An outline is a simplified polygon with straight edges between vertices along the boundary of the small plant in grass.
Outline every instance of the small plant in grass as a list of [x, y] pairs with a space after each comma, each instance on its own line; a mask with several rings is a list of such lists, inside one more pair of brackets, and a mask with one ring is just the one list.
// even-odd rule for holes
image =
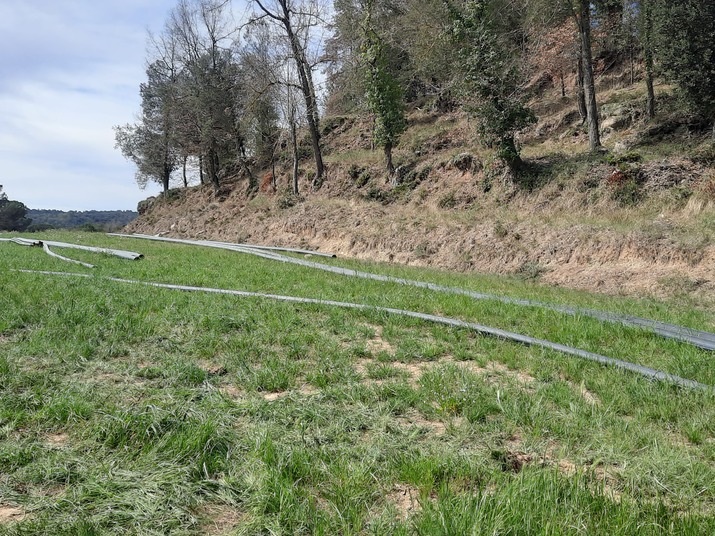
[[358, 176], [355, 180], [355, 183], [358, 188], [361, 188], [368, 184], [372, 178], [371, 172], [365, 168]]
[[347, 172], [349, 177], [354, 181], [355, 181], [363, 170], [364, 168], [353, 163], [349, 167]]
[[494, 224], [493, 232], [495, 237], [504, 239], [508, 234], [508, 228], [500, 220], [496, 220]]
[[544, 274], [549, 270], [545, 267], [535, 262], [526, 262], [520, 266], [515, 273], [518, 276], [526, 280], [537, 280]]
[[286, 209], [291, 208], [304, 201], [304, 199], [301, 195], [293, 193], [292, 191], [286, 190], [281, 194], [277, 200], [277, 206], [281, 209]]
[[633, 206], [638, 204], [642, 198], [642, 193], [639, 182], [632, 171], [625, 167], [613, 171], [606, 179], [606, 185], [610, 193], [611, 199], [618, 202], [622, 206]]
[[619, 154], [617, 153], [612, 153], [607, 155], [606, 160], [609, 163], [615, 166], [622, 164], [642, 162], [643, 158], [641, 154], [635, 151], [630, 151], [628, 152]]
[[711, 202], [715, 202], [715, 176], [711, 176], [711, 177], [700, 182], [697, 187], [697, 193], [699, 197], [707, 201]]
[[450, 192], [441, 197], [438, 201], [438, 207], [445, 209], [451, 209], [457, 207], [457, 200], [455, 194], [452, 192]]

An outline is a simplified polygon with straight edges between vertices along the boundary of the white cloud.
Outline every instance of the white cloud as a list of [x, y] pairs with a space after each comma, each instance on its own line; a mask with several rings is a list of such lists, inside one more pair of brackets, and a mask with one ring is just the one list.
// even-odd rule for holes
[[32, 208], [87, 209], [132, 209], [138, 200], [150, 194], [139, 190], [133, 180], [134, 169], [115, 148], [112, 126], [132, 121], [139, 108], [138, 86], [144, 79], [146, 28], [159, 31], [174, 1], [106, 0], [102, 2], [55, 0], [57, 1], [0, 2], [0, 48], [15, 51], [0, 57], [0, 181], [10, 198], [19, 200]]

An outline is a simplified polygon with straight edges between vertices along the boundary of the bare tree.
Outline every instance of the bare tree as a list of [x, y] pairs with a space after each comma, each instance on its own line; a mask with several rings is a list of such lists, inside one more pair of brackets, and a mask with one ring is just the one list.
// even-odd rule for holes
[[295, 0], [254, 0], [259, 9], [259, 13], [254, 18], [252, 22], [267, 19], [273, 22], [281, 28], [288, 43], [298, 76], [299, 86], [305, 102], [306, 118], [311, 137], [312, 147], [316, 168], [316, 174], [313, 184], [314, 188], [318, 188], [324, 178], [325, 169], [322, 157], [321, 147], [318, 104], [313, 77], [314, 64], [310, 59], [309, 49], [316, 30], [323, 24], [318, 3], [307, 0], [299, 2]]

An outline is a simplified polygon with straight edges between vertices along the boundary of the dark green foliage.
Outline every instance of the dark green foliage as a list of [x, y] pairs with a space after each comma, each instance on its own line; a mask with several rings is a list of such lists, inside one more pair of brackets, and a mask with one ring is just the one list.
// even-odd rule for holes
[[26, 217], [28, 210], [24, 204], [18, 201], [9, 200], [2, 190], [2, 186], [0, 184], [0, 231], [24, 231], [33, 221]]
[[125, 157], [137, 166], [136, 179], [139, 186], [143, 188], [151, 181], [161, 184], [164, 191], [168, 191], [170, 176], [179, 165], [179, 154], [176, 141], [177, 133], [177, 93], [176, 72], [174, 68], [162, 61], [155, 61], [146, 68], [147, 82], [140, 84], [142, 114], [139, 122], [115, 127], [115, 147], [119, 149]]
[[387, 46], [372, 25], [372, 2], [367, 6], [367, 14], [363, 29], [364, 35], [364, 40], [361, 47], [361, 55], [364, 65], [365, 86], [366, 90], [365, 95], [368, 108], [375, 116], [375, 124], [373, 134], [375, 142], [384, 149], [387, 161], [387, 168], [390, 175], [395, 171], [392, 162], [392, 150], [398, 143], [401, 135], [406, 129], [405, 106], [402, 87], [389, 66]]
[[654, 28], [656, 36], [656, 55], [666, 75], [677, 83], [681, 89], [685, 98], [699, 114], [711, 121], [715, 121], [715, 3], [711, 1], [689, 0], [674, 1], [666, 0], [654, 0]]
[[[80, 227], [84, 225], [89, 224], [100, 230], [109, 231], [120, 229], [132, 221], [138, 216], [137, 212], [127, 210], [117, 211], [69, 211], [34, 209], [29, 209], [28, 216], [33, 220], [32, 228], [37, 231], [53, 228], [60, 228], [67, 229]], [[29, 227], [28, 230], [34, 230]]]
[[522, 164], [515, 138], [516, 132], [535, 121], [535, 116], [525, 104], [519, 90], [520, 81], [514, 52], [508, 42], [496, 30], [488, 2], [468, 2], [463, 8], [449, 4], [453, 19], [452, 38], [459, 47], [459, 62], [463, 77], [463, 91], [465, 100], [478, 120], [480, 133], [485, 144], [495, 149], [498, 157], [504, 160], [513, 172], [518, 173]]

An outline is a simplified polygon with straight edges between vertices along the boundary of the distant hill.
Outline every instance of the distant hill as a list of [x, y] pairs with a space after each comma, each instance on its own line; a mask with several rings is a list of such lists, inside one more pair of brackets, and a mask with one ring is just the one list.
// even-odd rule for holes
[[32, 221], [31, 227], [38, 230], [52, 228], [73, 228], [84, 227], [90, 230], [110, 231], [120, 229], [132, 221], [138, 216], [137, 212], [127, 210], [119, 211], [72, 211], [29, 209], [27, 215]]

